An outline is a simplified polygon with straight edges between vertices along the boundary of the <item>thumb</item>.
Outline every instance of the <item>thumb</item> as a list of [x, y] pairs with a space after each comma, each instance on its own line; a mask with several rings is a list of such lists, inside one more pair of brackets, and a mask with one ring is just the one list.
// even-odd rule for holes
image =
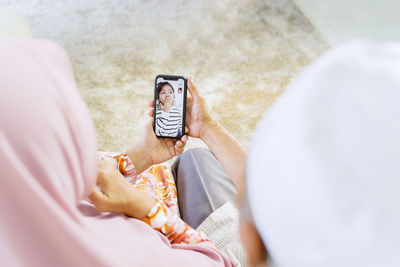
[[193, 76], [189, 76], [187, 80], [187, 83], [188, 89], [193, 98], [194, 99], [195, 99], [200, 96], [199, 95], [198, 91], [193, 81]]

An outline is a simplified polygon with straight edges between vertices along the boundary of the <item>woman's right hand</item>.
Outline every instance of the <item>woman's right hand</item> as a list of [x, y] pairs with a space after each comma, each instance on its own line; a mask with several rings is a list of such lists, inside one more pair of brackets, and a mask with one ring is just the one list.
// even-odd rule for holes
[[216, 123], [211, 116], [205, 100], [200, 94], [197, 89], [193, 81], [193, 77], [191, 75], [187, 80], [188, 89], [191, 96], [187, 97], [186, 112], [186, 125], [189, 129], [188, 135], [193, 137], [202, 138], [207, 131], [207, 128]]
[[[193, 77], [191, 75], [187, 80], [188, 89], [191, 96], [187, 96], [186, 111], [186, 121], [185, 126], [190, 130], [186, 134], [192, 137], [201, 138], [203, 139], [203, 137], [209, 127], [216, 123], [210, 114], [210, 113], [205, 100], [200, 94], [197, 89], [193, 81]], [[153, 117], [153, 109], [151, 109], [148, 114], [149, 116]], [[153, 100], [149, 103], [149, 107], [153, 107], [154, 102]]]

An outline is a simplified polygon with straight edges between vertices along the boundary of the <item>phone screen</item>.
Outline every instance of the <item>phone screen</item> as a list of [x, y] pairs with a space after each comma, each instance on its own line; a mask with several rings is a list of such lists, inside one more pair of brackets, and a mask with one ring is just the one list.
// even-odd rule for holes
[[186, 98], [186, 82], [184, 77], [167, 75], [157, 75], [155, 82], [155, 90], [154, 101], [155, 105], [154, 110], [154, 116], [153, 127], [157, 137], [180, 138], [184, 134], [184, 130]]

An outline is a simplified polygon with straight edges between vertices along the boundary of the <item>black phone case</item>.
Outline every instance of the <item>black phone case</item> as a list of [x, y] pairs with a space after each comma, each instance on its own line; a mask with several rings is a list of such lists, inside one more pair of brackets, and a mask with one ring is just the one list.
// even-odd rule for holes
[[[185, 77], [181, 76], [169, 75], [164, 75], [160, 74], [156, 76], [155, 81], [154, 89], [154, 93], [153, 100], [154, 98], [153, 111], [153, 130], [157, 137], [160, 138], [180, 139], [185, 133], [186, 110], [187, 90], [187, 80]], [[156, 118], [156, 92], [157, 80], [158, 78], [162, 78], [165, 80], [174, 80], [183, 79], [184, 81], [184, 85], [183, 94], [184, 92], [183, 99], [183, 108], [182, 123], [182, 127], [181, 131], [182, 135], [174, 137], [168, 136], [163, 136], [157, 135], [155, 130]]]

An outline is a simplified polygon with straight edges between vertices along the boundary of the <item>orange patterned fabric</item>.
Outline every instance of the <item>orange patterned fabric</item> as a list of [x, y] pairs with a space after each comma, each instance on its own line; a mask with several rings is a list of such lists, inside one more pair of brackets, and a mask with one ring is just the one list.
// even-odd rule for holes
[[154, 165], [142, 173], [137, 175], [134, 165], [127, 155], [123, 153], [105, 152], [97, 152], [98, 159], [107, 160], [114, 163], [116, 168], [121, 172], [130, 183], [138, 189], [148, 193], [156, 202], [146, 217], [142, 220], [156, 230], [161, 232], [168, 238], [171, 243], [180, 243], [193, 244], [202, 242], [211, 245], [215, 247], [215, 245], [203, 232], [197, 231], [191, 227], [180, 218], [176, 186], [170, 167], [166, 163]]

